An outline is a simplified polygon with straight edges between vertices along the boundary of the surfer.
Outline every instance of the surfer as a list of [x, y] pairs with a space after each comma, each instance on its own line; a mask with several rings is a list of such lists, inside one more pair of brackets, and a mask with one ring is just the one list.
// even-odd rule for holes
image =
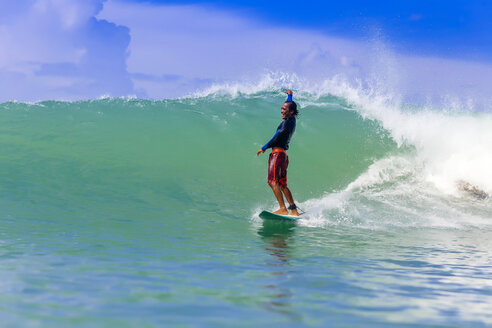
[[[287, 186], [287, 169], [289, 161], [286, 151], [289, 147], [289, 143], [291, 138], [294, 133], [296, 125], [296, 118], [298, 114], [297, 105], [292, 99], [292, 90], [286, 90], [287, 99], [283, 104], [281, 108], [281, 116], [283, 120], [278, 127], [276, 132], [270, 141], [257, 151], [257, 157], [267, 149], [272, 147], [272, 151], [269, 157], [268, 170], [268, 184], [272, 189], [280, 207], [274, 214], [288, 215], [290, 210], [292, 216], [299, 216], [299, 214], [291, 192]], [[283, 199], [284, 194], [289, 204], [288, 210]]]
[[469, 193], [475, 197], [482, 200], [487, 198], [490, 196], [484, 191], [479, 189], [475, 186], [471, 185], [470, 183], [463, 180], [458, 180], [457, 183], [458, 189]]

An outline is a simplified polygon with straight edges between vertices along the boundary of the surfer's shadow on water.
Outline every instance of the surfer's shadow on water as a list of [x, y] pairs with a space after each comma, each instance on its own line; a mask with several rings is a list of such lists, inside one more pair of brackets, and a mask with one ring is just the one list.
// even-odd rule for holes
[[257, 232], [261, 237], [264, 242], [268, 243], [271, 247], [266, 248], [270, 255], [274, 256], [276, 262], [288, 264], [289, 256], [289, 247], [288, 240], [293, 237], [295, 230], [296, 224], [292, 222], [284, 222], [268, 221], [264, 220], [259, 228]]
[[293, 296], [292, 290], [286, 286], [285, 282], [289, 279], [289, 275], [293, 273], [290, 263], [290, 248], [289, 244], [295, 233], [296, 224], [292, 222], [274, 221], [265, 220], [258, 228], [257, 232], [265, 244], [265, 251], [269, 256], [265, 263], [268, 266], [274, 268], [270, 272], [272, 276], [271, 282], [260, 285], [267, 290], [269, 300], [263, 303], [266, 310], [289, 316], [293, 321], [301, 321], [301, 316], [293, 310], [291, 305]]

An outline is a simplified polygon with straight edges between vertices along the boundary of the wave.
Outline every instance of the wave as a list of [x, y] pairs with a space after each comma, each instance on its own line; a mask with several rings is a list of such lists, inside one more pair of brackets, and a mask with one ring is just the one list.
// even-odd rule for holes
[[[76, 184], [79, 171], [111, 170], [115, 177], [129, 176], [128, 183], [153, 185], [174, 204], [178, 198], [197, 203], [222, 203], [225, 198], [234, 203], [236, 213], [259, 206], [274, 206], [265, 183], [265, 162], [253, 154], [269, 138], [280, 119], [280, 105], [284, 98], [283, 87], [295, 88], [295, 100], [300, 104], [301, 114], [290, 152], [291, 162], [289, 181], [294, 187], [295, 195], [309, 211], [305, 224], [317, 225], [348, 224], [375, 228], [388, 225], [405, 226], [460, 227], [470, 225], [488, 225], [492, 214], [490, 198], [479, 199], [460, 185], [463, 181], [487, 194], [492, 194], [492, 116], [486, 112], [478, 112], [465, 106], [436, 107], [407, 105], [389, 92], [336, 78], [315, 83], [290, 75], [269, 75], [256, 84], [221, 84], [183, 98], [154, 101], [131, 98], [107, 98], [75, 102], [47, 101], [32, 104], [13, 102], [0, 104], [4, 134], [3, 145], [5, 150], [4, 172], [11, 172], [16, 159], [34, 163], [45, 163], [38, 169], [50, 171], [62, 167]], [[39, 189], [52, 188], [49, 174], [40, 181], [34, 169], [18, 172], [19, 178], [40, 182]], [[172, 187], [161, 191], [156, 181]]]

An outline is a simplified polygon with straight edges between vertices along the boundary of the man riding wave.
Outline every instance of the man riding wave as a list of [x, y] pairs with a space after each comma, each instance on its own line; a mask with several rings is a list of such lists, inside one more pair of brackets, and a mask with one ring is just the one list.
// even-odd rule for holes
[[[287, 169], [289, 161], [287, 152], [291, 138], [295, 131], [296, 125], [296, 118], [298, 114], [297, 105], [292, 99], [293, 94], [291, 90], [284, 91], [288, 96], [281, 108], [281, 116], [283, 120], [278, 127], [276, 132], [272, 138], [262, 148], [257, 151], [257, 157], [267, 149], [272, 147], [272, 152], [269, 157], [268, 170], [268, 183], [272, 189], [280, 207], [281, 208], [273, 213], [281, 215], [288, 215], [290, 209], [293, 216], [299, 216], [292, 194], [287, 185]], [[289, 204], [288, 210], [283, 199], [284, 194]]]

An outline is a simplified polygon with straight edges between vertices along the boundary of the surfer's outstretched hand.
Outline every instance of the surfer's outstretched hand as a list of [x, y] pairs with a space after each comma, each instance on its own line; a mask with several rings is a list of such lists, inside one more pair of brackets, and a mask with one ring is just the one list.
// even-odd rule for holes
[[258, 157], [260, 154], [260, 153], [264, 153], [264, 150], [260, 148], [257, 152], [258, 153], [256, 153]]

